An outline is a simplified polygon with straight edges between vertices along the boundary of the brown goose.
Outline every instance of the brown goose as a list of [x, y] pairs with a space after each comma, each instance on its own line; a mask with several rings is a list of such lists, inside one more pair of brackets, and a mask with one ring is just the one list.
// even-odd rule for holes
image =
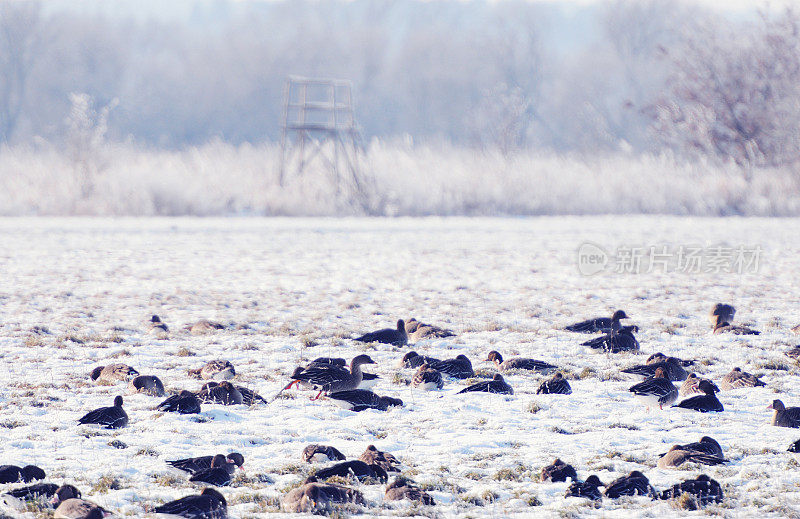
[[644, 376], [653, 376], [658, 369], [662, 369], [670, 381], [682, 381], [686, 379], [689, 373], [684, 368], [684, 361], [675, 357], [667, 357], [660, 353], [652, 355], [646, 364], [633, 366], [622, 370], [623, 373], [634, 374]]
[[759, 335], [761, 331], [754, 330], [745, 326], [733, 325], [723, 319], [723, 316], [719, 315], [717, 318], [713, 331], [714, 334], [728, 333], [738, 335]]
[[355, 389], [357, 390], [352, 390], [332, 392], [328, 394], [328, 399], [333, 403], [338, 406], [351, 411], [358, 412], [370, 409], [374, 409], [382, 411], [387, 411], [389, 407], [403, 406], [402, 400], [386, 396], [380, 396], [368, 390]]
[[663, 368], [657, 368], [653, 377], [631, 387], [629, 389], [634, 395], [645, 402], [648, 407], [657, 405], [660, 409], [671, 406], [678, 399], [678, 390], [667, 377]]
[[716, 465], [726, 463], [727, 460], [721, 457], [685, 448], [685, 446], [675, 445], [657, 461], [658, 468], [676, 468], [686, 462], [691, 462], [708, 465]]
[[374, 445], [369, 445], [359, 458], [359, 460], [371, 465], [376, 464], [380, 466], [387, 472], [400, 472], [400, 463], [395, 456], [389, 453], [378, 450]]
[[71, 498], [60, 502], [53, 515], [54, 519], [101, 519], [106, 515], [107, 511], [96, 504], [92, 502], [78, 498]]
[[228, 360], [213, 360], [208, 362], [200, 368], [192, 369], [188, 371], [190, 376], [207, 380], [211, 379], [216, 380], [231, 380], [236, 374], [234, 367]]
[[201, 319], [195, 323], [186, 326], [185, 329], [189, 331], [193, 335], [202, 335], [214, 333], [225, 328], [225, 326], [220, 323], [211, 321], [205, 319]]
[[633, 471], [627, 476], [621, 477], [607, 485], [605, 492], [606, 497], [614, 499], [623, 496], [646, 495], [651, 497], [654, 493], [654, 489], [649, 483], [648, 478], [638, 471]]
[[429, 362], [430, 367], [442, 373], [454, 378], [461, 379], [472, 378], [475, 374], [471, 362], [465, 355], [461, 354], [453, 359], [447, 359], [436, 362]]
[[407, 499], [412, 501], [416, 501], [424, 505], [435, 506], [435, 500], [427, 493], [403, 477], [397, 477], [393, 482], [388, 485], [384, 495], [386, 501], [393, 501]]
[[128, 387], [129, 391], [133, 393], [143, 393], [152, 396], [160, 397], [165, 395], [165, 390], [163, 384], [158, 377], [149, 375], [140, 375], [131, 380]]
[[469, 386], [459, 391], [457, 394], [461, 394], [471, 392], [482, 392], [513, 395], [513, 388], [506, 382], [501, 374], [498, 373], [494, 375], [493, 380], [479, 382]]
[[455, 336], [455, 333], [448, 329], [446, 329], [433, 325], [422, 323], [412, 317], [405, 322], [405, 329], [409, 339], [414, 342], [425, 339], [432, 338], [443, 338]]
[[417, 368], [423, 364], [428, 364], [431, 365], [440, 362], [442, 360], [431, 357], [419, 355], [416, 351], [410, 351], [403, 356], [401, 363], [402, 367], [407, 368]]
[[332, 483], [319, 483], [311, 476], [303, 485], [288, 492], [280, 500], [281, 508], [284, 512], [301, 513], [322, 513], [331, 511], [336, 504], [365, 504], [363, 493], [355, 489]]
[[545, 467], [541, 470], [541, 481], [564, 482], [569, 478], [577, 482], [577, 474], [574, 468], [570, 465], [557, 458], [552, 464]]
[[603, 317], [596, 318], [583, 321], [570, 325], [566, 326], [564, 330], [580, 333], [608, 333], [611, 331], [612, 323], [617, 322], [622, 319], [627, 319], [628, 317], [625, 312], [621, 310], [618, 310], [613, 313], [611, 318]]
[[495, 363], [500, 371], [506, 371], [515, 369], [546, 372], [556, 368], [557, 367], [546, 362], [529, 358], [513, 358], [504, 360], [501, 354], [496, 351], [490, 351], [486, 360]]
[[316, 461], [316, 462], [331, 461], [339, 461], [347, 459], [339, 450], [331, 446], [314, 444], [310, 444], [303, 449], [302, 456], [303, 461], [310, 463]]
[[421, 365], [415, 374], [412, 380], [412, 385], [421, 389], [429, 391], [435, 390], [443, 388], [444, 384], [441, 373], [437, 370], [433, 369], [426, 363]]
[[721, 502], [723, 498], [723, 493], [720, 484], [708, 476], [703, 474], [692, 480], [688, 480], [678, 484], [674, 485], [660, 494], [659, 498], [663, 500], [674, 498], [679, 498], [682, 494], [687, 493], [694, 495], [702, 506], [712, 502], [717, 503]]
[[197, 495], [191, 495], [166, 503], [155, 508], [154, 512], [158, 514], [165, 514], [192, 519], [227, 519], [227, 503], [223, 495], [213, 488], [208, 487], [203, 490], [201, 494]]
[[243, 403], [243, 397], [240, 391], [228, 381], [224, 381], [218, 384], [212, 383], [205, 384], [198, 395], [202, 403], [216, 403], [224, 405], [238, 405]]
[[709, 384], [718, 392], [719, 388], [709, 379], [698, 377], [696, 373], [690, 373], [690, 374], [680, 387], [679, 392], [679, 396], [685, 396], [693, 394], [701, 394], [704, 392], [699, 388], [699, 384], [703, 381]]
[[121, 381], [127, 381], [140, 374], [135, 369], [125, 364], [118, 363], [105, 366], [99, 366], [93, 369], [90, 376], [93, 381], [103, 381], [109, 383], [115, 383]]
[[720, 318], [725, 322], [729, 323], [733, 322], [736, 311], [732, 305], [720, 303], [716, 303], [709, 313], [709, 318], [711, 326], [714, 327]]
[[69, 484], [60, 486], [50, 483], [38, 483], [33, 485], [10, 490], [0, 497], [0, 503], [17, 509], [21, 509], [25, 507], [25, 501], [37, 501], [43, 504], [49, 501], [51, 505], [56, 506], [62, 501], [72, 498], [81, 498], [81, 493], [77, 488]]
[[537, 394], [571, 394], [572, 392], [571, 388], [568, 382], [561, 373], [557, 373], [550, 379], [542, 382], [537, 391]]
[[720, 381], [719, 387], [723, 390], [728, 390], [745, 387], [754, 387], [765, 386], [766, 384], [757, 377], [749, 373], [742, 371], [740, 367], [736, 367]]
[[776, 426], [794, 428], [800, 427], [800, 407], [792, 407], [786, 408], [781, 400], [775, 399], [767, 409], [774, 409], [771, 425]]
[[401, 319], [397, 321], [397, 325], [395, 329], [391, 329], [389, 328], [367, 333], [353, 340], [361, 342], [377, 342], [386, 344], [390, 344], [398, 346], [406, 345], [408, 341], [408, 335], [406, 332], [404, 321]]
[[[202, 470], [211, 468], [215, 456], [208, 455], [203, 456], [167, 461], [168, 464], [180, 470], [193, 474]], [[232, 452], [225, 457], [230, 461], [230, 462], [241, 468], [244, 463], [244, 458], [242, 454], [236, 452]]]
[[[694, 442], [683, 445], [678, 445], [677, 447], [682, 450], [693, 451], [708, 454], [720, 458], [724, 458], [722, 447], [716, 440], [708, 436], [703, 436], [699, 442]], [[659, 455], [663, 456], [667, 453]]]
[[294, 379], [282, 390], [290, 389], [292, 385], [302, 385], [319, 391], [317, 398], [324, 392], [329, 393], [354, 390], [361, 384], [363, 378], [362, 365], [375, 363], [367, 354], [361, 354], [352, 359], [349, 372], [337, 366], [317, 366], [306, 369], [298, 368], [290, 378]]

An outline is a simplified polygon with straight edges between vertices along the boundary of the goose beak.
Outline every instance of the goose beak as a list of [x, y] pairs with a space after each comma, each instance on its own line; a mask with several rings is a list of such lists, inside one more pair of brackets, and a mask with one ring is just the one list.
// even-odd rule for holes
[[774, 409], [773, 405], [771, 404], [765, 409]]

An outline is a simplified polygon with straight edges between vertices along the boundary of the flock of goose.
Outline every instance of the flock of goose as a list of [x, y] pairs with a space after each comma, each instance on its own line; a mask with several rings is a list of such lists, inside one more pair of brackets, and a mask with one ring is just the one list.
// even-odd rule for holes
[[[362, 353], [347, 363], [343, 358], [321, 357], [295, 369], [288, 383], [269, 401], [252, 390], [230, 382], [236, 375], [235, 367], [227, 360], [216, 360], [189, 371], [189, 375], [205, 381], [199, 391], [182, 390], [161, 401], [154, 409], [185, 414], [200, 413], [202, 404], [243, 405], [269, 404], [292, 387], [316, 391], [311, 400], [323, 400], [356, 412], [371, 409], [383, 411], [404, 404], [400, 399], [378, 395], [370, 390], [380, 378], [363, 370], [376, 361]], [[349, 461], [336, 447], [316, 444], [306, 447], [301, 456], [305, 462], [334, 461], [334, 465], [318, 470], [301, 485], [282, 496], [281, 507], [290, 512], [320, 512], [338, 503], [364, 503], [363, 495], [357, 489], [325, 480], [334, 476], [387, 484], [386, 500], [410, 499], [426, 505], [434, 504], [433, 497], [400, 475], [389, 484], [389, 473], [400, 473], [400, 463], [392, 454], [379, 451], [371, 444], [358, 459]], [[687, 370], [695, 362], [655, 353], [645, 363], [621, 370], [625, 373], [644, 377], [643, 381], [630, 387], [629, 391], [649, 408], [677, 407], [703, 412], [721, 412], [725, 409], [715, 393], [726, 389], [765, 386], [761, 379], [736, 367], [716, 384]], [[542, 471], [542, 481], [572, 481], [565, 495], [598, 500], [629, 495], [643, 495], [663, 500], [689, 493], [700, 504], [723, 500], [720, 484], [705, 475], [681, 482], [658, 493], [639, 470], [604, 485], [596, 474], [581, 480], [573, 467], [558, 459]], [[168, 465], [190, 474], [189, 481], [211, 485], [198, 493], [151, 508], [155, 513], [195, 519], [218, 519], [227, 518], [227, 501], [217, 488], [231, 484], [237, 469], [244, 465], [244, 455], [234, 452], [168, 461]], [[97, 519], [112, 513], [83, 498], [76, 486], [45, 483], [46, 473], [37, 466], [0, 465], [0, 483], [37, 483], [12, 489], [0, 496], [7, 507], [20, 507], [30, 499], [53, 506], [55, 519]], [[515, 394], [500, 372], [556, 372], [538, 386], [538, 394], [571, 394], [571, 385], [555, 365], [533, 358], [504, 358], [499, 351], [490, 351], [485, 360], [494, 364], [498, 372], [493, 377], [462, 388], [454, 394], [473, 393]], [[476, 376], [469, 358], [462, 354], [450, 359], [437, 359], [409, 351], [399, 360], [403, 368], [416, 370], [410, 384], [427, 392], [441, 390], [448, 379], [468, 379]], [[586, 320], [566, 327], [569, 332], [601, 334], [581, 344], [610, 353], [640, 350], [636, 326], [624, 326], [620, 323], [629, 316], [619, 309], [611, 316]], [[411, 319], [397, 321], [397, 326], [360, 335], [355, 341], [401, 346], [427, 338], [441, 338], [456, 335], [450, 330]], [[164, 384], [154, 375], [140, 375], [137, 370], [123, 363], [96, 367], [89, 376], [94, 382], [110, 384], [126, 381], [130, 391], [165, 398]], [[726, 464], [721, 444], [706, 435], [697, 442], [674, 446], [657, 461], [660, 468], [677, 467], [687, 462], [708, 465]], [[78, 424], [92, 424], [111, 429], [126, 427], [129, 421], [122, 396], [116, 395], [112, 406], [94, 409], [77, 420]], [[735, 310], [732, 305], [716, 304], [710, 313], [714, 333], [759, 334], [756, 330], [733, 324]], [[772, 401], [772, 426], [800, 428], [800, 407], [787, 407], [779, 400]], [[223, 328], [221, 324], [203, 320], [186, 327], [193, 334], [212, 333]], [[159, 338], [167, 337], [170, 329], [157, 315], [150, 319], [150, 333]], [[786, 354], [800, 360], [800, 345]], [[800, 439], [789, 450], [800, 453]]]

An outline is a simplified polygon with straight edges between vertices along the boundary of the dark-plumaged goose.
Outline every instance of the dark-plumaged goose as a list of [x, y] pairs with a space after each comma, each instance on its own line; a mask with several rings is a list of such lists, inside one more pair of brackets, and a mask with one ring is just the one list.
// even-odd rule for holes
[[332, 511], [336, 504], [365, 504], [363, 493], [355, 489], [332, 483], [318, 483], [312, 476], [302, 485], [287, 492], [280, 500], [281, 508], [284, 512], [321, 514]]
[[759, 335], [761, 332], [744, 326], [736, 325], [731, 324], [723, 319], [722, 316], [718, 316], [713, 331], [714, 334], [728, 333], [738, 335]]
[[185, 328], [187, 330], [193, 335], [202, 335], [214, 333], [220, 330], [225, 329], [225, 326], [220, 323], [204, 319], [201, 319], [195, 323], [187, 325]]
[[648, 407], [657, 405], [660, 409], [671, 406], [678, 399], [678, 390], [667, 377], [663, 368], [657, 368], [653, 377], [646, 380], [629, 388], [629, 391], [633, 393], [638, 398], [644, 401]]
[[720, 484], [706, 475], [701, 475], [694, 479], [688, 480], [675, 485], [663, 491], [659, 496], [662, 500], [674, 498], [679, 498], [682, 494], [687, 493], [692, 494], [698, 501], [700, 505], [705, 505], [709, 503], [718, 503], [722, 502], [723, 494]]
[[659, 458], [657, 465], [660, 468], [673, 468], [681, 466], [684, 462], [692, 462], [707, 465], [717, 465], [725, 463], [728, 461], [721, 457], [683, 448], [681, 445], [674, 445], [670, 450]]
[[565, 327], [565, 330], [580, 333], [610, 333], [613, 322], [629, 318], [623, 310], [618, 310], [613, 313], [611, 318], [604, 317], [600, 317], [579, 322]]
[[394, 501], [407, 499], [418, 502], [424, 505], [432, 506], [436, 504], [432, 496], [403, 477], [397, 477], [394, 481], [387, 486], [384, 497], [388, 501]]
[[196, 414], [201, 412], [201, 401], [195, 394], [187, 390], [182, 390], [179, 394], [170, 396], [158, 405], [157, 410], [168, 412], [177, 412], [181, 414]]
[[224, 381], [220, 383], [211, 383], [205, 384], [199, 393], [198, 396], [202, 403], [215, 403], [225, 405], [238, 405], [243, 403], [243, 397], [236, 387], [228, 381]]
[[674, 357], [665, 357], [664, 360], [657, 361], [642, 365], [633, 366], [622, 370], [623, 373], [634, 374], [649, 377], [654, 376], [657, 370], [661, 369], [669, 380], [674, 381], [685, 381], [689, 374], [684, 368], [682, 360]]
[[690, 373], [679, 389], [680, 396], [685, 396], [698, 393], [702, 394], [704, 392], [699, 387], [700, 383], [704, 381], [712, 386], [715, 391], [719, 392], [719, 388], [709, 379], [698, 377], [696, 373]]
[[337, 406], [356, 412], [372, 409], [386, 411], [389, 407], [402, 406], [403, 402], [399, 399], [385, 396], [380, 396], [368, 390], [363, 390], [358, 389], [353, 390], [333, 392], [328, 395], [328, 399]]
[[680, 362], [681, 366], [686, 367], [691, 366], [695, 364], [695, 360], [687, 360], [679, 359], [675, 357], [669, 357], [664, 354], [660, 352], [656, 352], [658, 353], [651, 354], [646, 361], [646, 364], [656, 364], [667, 360], [673, 358]]
[[228, 360], [218, 360], [220, 359], [210, 361], [200, 368], [192, 369], [188, 371], [189, 375], [198, 378], [206, 380], [231, 380], [236, 374], [234, 366]]
[[374, 445], [369, 445], [359, 458], [359, 460], [371, 465], [376, 464], [382, 467], [387, 472], [400, 472], [400, 463], [394, 455], [377, 449]]
[[[315, 367], [332, 368], [339, 368], [346, 371], [347, 370], [345, 358], [319, 357], [308, 364], [304, 369], [308, 370]], [[380, 381], [380, 377], [374, 374], [362, 371], [362, 380], [357, 389], [369, 389], [375, 386]]]
[[413, 317], [406, 321], [405, 322], [405, 329], [409, 339], [414, 342], [425, 339], [434, 338], [445, 338], [455, 336], [455, 333], [448, 329], [446, 329], [433, 325], [419, 322]]
[[551, 378], [543, 382], [542, 383], [537, 390], [537, 394], [572, 394], [571, 386], [561, 373], [557, 373]]
[[771, 425], [776, 426], [794, 428], [800, 427], [800, 407], [786, 407], [781, 400], [775, 399], [768, 408], [774, 410], [773, 416], [771, 421]]
[[743, 371], [738, 367], [734, 367], [732, 371], [723, 377], [720, 382], [719, 387], [723, 390], [730, 390], [745, 387], [753, 387], [766, 386], [766, 384], [754, 375]]
[[541, 469], [541, 481], [564, 482], [569, 478], [577, 482], [577, 474], [574, 468], [570, 465], [557, 458], [553, 463]]
[[162, 321], [158, 315], [152, 315], [150, 321], [150, 328], [149, 333], [154, 336], [161, 339], [165, 339], [168, 335], [169, 330], [166, 324], [162, 322]]
[[24, 501], [38, 501], [42, 504], [49, 503], [56, 506], [62, 501], [72, 498], [80, 498], [81, 494], [79, 490], [72, 485], [64, 485], [60, 486], [50, 483], [39, 483], [32, 485], [10, 490], [3, 495], [9, 496], [19, 501], [19, 504], [24, 506]]
[[143, 393], [152, 396], [161, 397], [165, 395], [164, 385], [158, 377], [150, 375], [140, 375], [131, 380], [128, 387], [129, 391], [135, 393]]
[[79, 419], [79, 424], [97, 424], [109, 429], [113, 429], [125, 427], [128, 423], [128, 416], [123, 407], [123, 398], [119, 395], [114, 398], [114, 405], [110, 407], [103, 407], [91, 411]]
[[155, 508], [154, 511], [160, 514], [170, 514], [190, 519], [227, 519], [227, 503], [223, 495], [216, 490], [210, 487], [204, 489], [201, 494], [188, 496], [166, 503]]
[[396, 329], [387, 328], [376, 331], [367, 333], [353, 340], [363, 342], [375, 342], [399, 346], [406, 345], [408, 341], [408, 335], [406, 332], [404, 321], [401, 319], [397, 321]]
[[336, 461], [345, 460], [346, 458], [339, 450], [331, 446], [315, 444], [310, 444], [303, 449], [302, 458], [305, 462], [310, 462], [314, 461], [318, 462], [329, 461]]
[[618, 478], [606, 486], [605, 496], [612, 499], [624, 496], [633, 496], [638, 495], [653, 496], [655, 492], [649, 482], [648, 478], [638, 471], [632, 471], [629, 475]]
[[638, 342], [633, 334], [633, 331], [621, 327], [617, 321], [612, 322], [611, 331], [605, 335], [587, 341], [581, 344], [587, 346], [593, 349], [600, 349], [609, 353], [616, 353], [630, 351], [638, 351], [640, 347]]
[[703, 380], [698, 385], [699, 389], [703, 391], [704, 394], [688, 398], [675, 405], [675, 407], [690, 409], [701, 412], [720, 412], [724, 411], [724, 407], [715, 394], [717, 388], [707, 381]]
[[241, 394], [243, 399], [242, 403], [247, 406], [252, 406], [258, 403], [269, 403], [266, 399], [254, 391], [248, 388], [244, 387], [240, 385], [234, 385], [234, 388]]
[[496, 351], [490, 351], [486, 360], [495, 363], [500, 371], [505, 371], [515, 369], [545, 372], [556, 368], [557, 367], [546, 362], [529, 358], [513, 358], [504, 360], [501, 354]]
[[[706, 454], [720, 458], [724, 458], [722, 447], [716, 440], [708, 436], [703, 436], [699, 442], [694, 442], [683, 445], [674, 446], [673, 448], [677, 447], [681, 450], [689, 451], [693, 451]], [[664, 457], [666, 453], [659, 455]]]
[[361, 480], [368, 478], [372, 478], [385, 483], [388, 479], [388, 474], [382, 467], [376, 464], [371, 465], [359, 460], [352, 460], [339, 463], [317, 471], [314, 476], [318, 480], [323, 480], [335, 476], [346, 478], [354, 478]]
[[44, 470], [34, 465], [27, 465], [23, 467], [12, 465], [2, 465], [0, 468], [0, 483], [14, 483], [21, 482], [28, 483], [35, 480], [40, 480], [46, 477]]
[[103, 366], [99, 366], [93, 369], [90, 376], [93, 381], [103, 381], [109, 383], [115, 383], [121, 381], [127, 381], [139, 374], [135, 369], [125, 364], [119, 363]]
[[54, 519], [101, 519], [106, 515], [107, 511], [95, 503], [78, 498], [69, 498], [59, 503], [54, 512]]
[[591, 475], [583, 482], [575, 482], [570, 485], [565, 493], [565, 497], [581, 497], [590, 499], [594, 501], [602, 500], [602, 494], [598, 487], [605, 486], [596, 475]]
[[234, 462], [223, 455], [219, 454], [212, 458], [211, 468], [202, 469], [194, 473], [190, 479], [191, 482], [199, 482], [209, 484], [215, 486], [226, 486], [232, 481], [236, 466]]
[[505, 381], [501, 374], [498, 373], [494, 375], [493, 380], [479, 382], [469, 386], [459, 391], [457, 394], [461, 394], [471, 392], [482, 392], [513, 395], [513, 388], [507, 383]]
[[[214, 456], [210, 455], [203, 456], [167, 461], [168, 464], [180, 470], [193, 474], [199, 471], [211, 468]], [[244, 458], [242, 454], [236, 452], [232, 452], [225, 457], [239, 467], [242, 467], [244, 463]]]
[[431, 357], [419, 355], [416, 351], [411, 351], [406, 353], [402, 359], [402, 367], [407, 368], [419, 368], [423, 364], [429, 364], [429, 365], [441, 362], [442, 360]]
[[456, 357], [457, 358], [443, 360], [436, 362], [427, 362], [431, 368], [456, 379], [464, 379], [474, 377], [474, 371], [471, 362], [465, 355], [461, 354]]
[[716, 303], [709, 313], [709, 318], [711, 326], [714, 327], [720, 318], [724, 322], [731, 323], [733, 322], [736, 311], [732, 305], [720, 303]]
[[413, 377], [412, 382], [413, 386], [425, 390], [430, 391], [443, 388], [444, 384], [442, 374], [437, 370], [433, 369], [426, 363], [421, 365]]
[[362, 354], [352, 359], [349, 371], [336, 366], [316, 366], [308, 369], [297, 368], [290, 378], [294, 379], [283, 390], [289, 389], [293, 385], [303, 385], [319, 391], [317, 398], [324, 392], [329, 393], [353, 390], [359, 387], [363, 379], [362, 364], [376, 364], [368, 355]]

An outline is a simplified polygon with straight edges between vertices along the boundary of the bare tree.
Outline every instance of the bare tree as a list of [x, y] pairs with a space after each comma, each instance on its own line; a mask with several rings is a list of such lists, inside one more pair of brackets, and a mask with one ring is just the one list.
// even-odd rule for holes
[[17, 2], [0, 2], [0, 142], [8, 141], [14, 137], [25, 102], [26, 87], [33, 64], [37, 57], [36, 45], [40, 42], [41, 7], [38, 1], [21, 1]]

